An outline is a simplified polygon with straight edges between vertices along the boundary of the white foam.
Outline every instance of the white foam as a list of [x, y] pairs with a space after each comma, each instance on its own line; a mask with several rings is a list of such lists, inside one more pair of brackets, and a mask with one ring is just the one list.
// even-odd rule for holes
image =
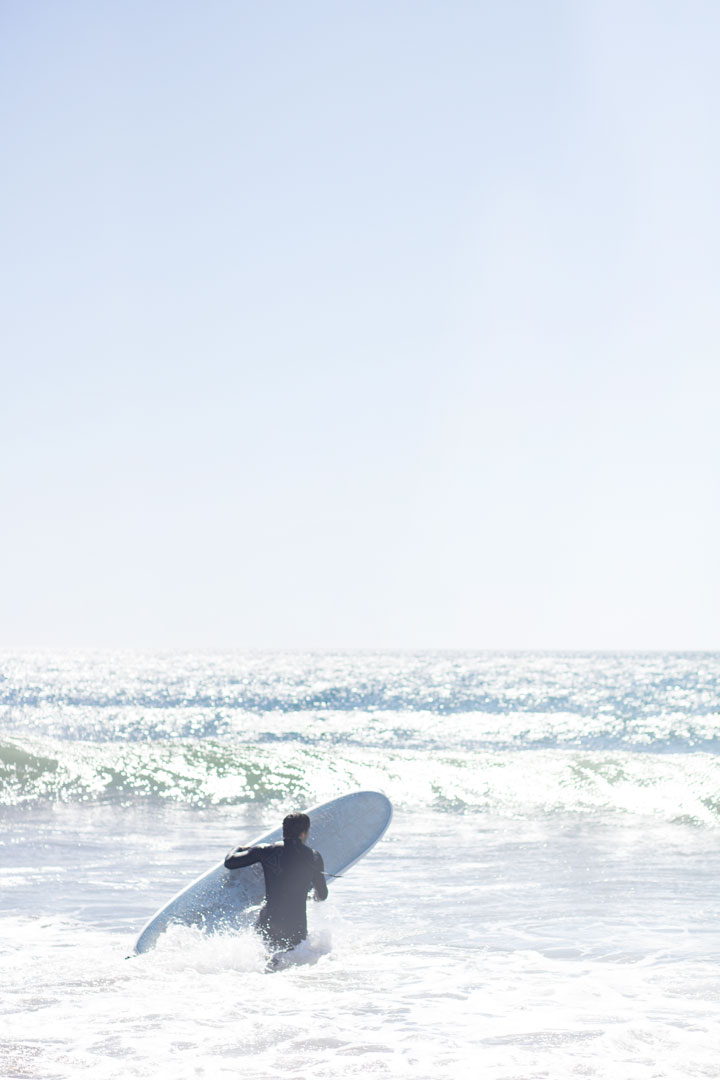
[[[116, 815], [117, 836], [102, 866], [104, 886], [89, 884], [88, 864], [102, 856], [99, 833], [85, 832], [82, 849], [67, 847], [65, 891], [54, 896], [43, 888], [43, 866], [21, 863], [37, 902], [49, 915], [8, 914], [0, 925], [3, 958], [4, 1064], [0, 1074], [42, 1080], [90, 1075], [101, 1080], [138, 1080], [158, 1076], [276, 1080], [280, 1076], [386, 1077], [390, 1080], [453, 1080], [481, 1076], [499, 1080], [622, 1076], [634, 1080], [710, 1076], [716, 1065], [720, 911], [714, 884], [719, 862], [711, 831], [662, 824], [642, 832], [596, 823], [398, 815], [389, 837], [343, 881], [332, 883], [328, 903], [309, 905], [311, 934], [285, 969], [266, 975], [267, 952], [253, 932], [207, 937], [195, 929], [173, 927], [150, 954], [124, 960], [142, 917], [134, 893], [113, 887], [129, 873], [122, 857], [132, 851], [131, 875], [140, 871], [136, 815], [128, 810], [128, 830]], [[208, 827], [190, 810], [166, 819], [166, 848], [176, 851], [189, 878], [208, 843]], [[150, 846], [145, 856], [174, 885], [179, 863], [164, 863]], [[68, 808], [52, 826], [64, 833], [73, 812]], [[101, 887], [104, 907], [87, 901]], [[62, 901], [65, 914], [51, 912]]]

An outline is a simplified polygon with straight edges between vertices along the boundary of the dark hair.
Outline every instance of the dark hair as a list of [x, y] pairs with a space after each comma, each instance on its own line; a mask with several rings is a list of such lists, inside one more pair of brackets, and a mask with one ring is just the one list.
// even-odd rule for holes
[[307, 814], [303, 813], [293, 813], [286, 816], [283, 821], [283, 839], [288, 840], [298, 839], [300, 835], [309, 831], [310, 827], [310, 820]]

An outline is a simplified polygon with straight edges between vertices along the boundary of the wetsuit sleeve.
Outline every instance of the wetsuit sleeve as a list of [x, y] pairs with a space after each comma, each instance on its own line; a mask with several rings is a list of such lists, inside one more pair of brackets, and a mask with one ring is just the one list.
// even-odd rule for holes
[[314, 890], [314, 900], [324, 901], [328, 895], [328, 891], [327, 882], [324, 873], [324, 863], [322, 857], [318, 852], [314, 852], [313, 857], [313, 877], [312, 882]]
[[263, 849], [260, 847], [254, 847], [250, 848], [239, 846], [229, 852], [224, 861], [224, 864], [227, 869], [234, 869], [249, 866], [262, 860]]

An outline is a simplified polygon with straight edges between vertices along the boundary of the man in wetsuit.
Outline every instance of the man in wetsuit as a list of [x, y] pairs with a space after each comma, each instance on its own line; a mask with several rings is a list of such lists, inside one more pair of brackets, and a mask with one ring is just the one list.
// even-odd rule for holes
[[260, 862], [264, 873], [266, 897], [255, 926], [270, 947], [279, 950], [289, 950], [307, 937], [306, 901], [308, 892], [314, 888], [314, 899], [322, 901], [327, 898], [328, 893], [322, 856], [307, 845], [310, 823], [309, 817], [303, 813], [294, 813], [285, 817], [283, 824], [283, 842], [249, 848], [241, 847], [233, 849], [225, 859], [225, 867], [229, 869], [244, 867]]

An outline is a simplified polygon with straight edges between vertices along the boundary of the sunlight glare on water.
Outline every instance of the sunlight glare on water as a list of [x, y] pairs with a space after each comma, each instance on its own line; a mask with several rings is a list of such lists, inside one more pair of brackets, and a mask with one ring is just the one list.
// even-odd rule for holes
[[[720, 943], [717, 712], [720, 660], [714, 656], [255, 656], [161, 656], [8, 657], [0, 686], [4, 723], [0, 745], [3, 1025], [1, 1076], [52, 1080], [90, 1074], [101, 1078], [194, 1077], [362, 1076], [445, 1080], [482, 1075], [498, 1080], [621, 1076], [640, 1079], [716, 1076]], [[287, 968], [267, 975], [265, 951], [252, 931], [207, 937], [194, 928], [173, 926], [151, 953], [125, 960], [149, 915], [230, 849], [276, 826], [282, 814], [359, 788], [383, 790], [394, 801], [396, 814], [385, 839], [341, 881], [332, 881], [328, 903], [309, 905], [310, 935]]]

